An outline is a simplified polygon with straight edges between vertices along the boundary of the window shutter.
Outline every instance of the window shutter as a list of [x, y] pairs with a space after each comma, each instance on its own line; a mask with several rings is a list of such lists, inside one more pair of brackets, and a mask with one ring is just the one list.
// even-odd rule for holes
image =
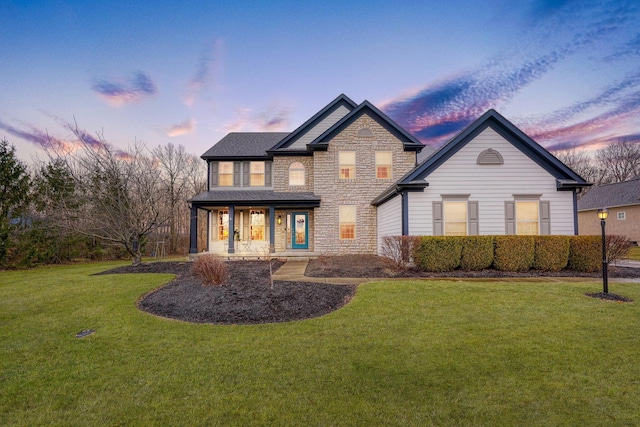
[[468, 235], [478, 235], [479, 233], [478, 205], [478, 201], [468, 201]]
[[[250, 165], [248, 161], [247, 161], [240, 163], [241, 162], [236, 162], [238, 165], [238, 173], [237, 177], [238, 181], [238, 186], [244, 186], [242, 187], [249, 186], [250, 184]], [[242, 184], [240, 184], [240, 165], [242, 165]]]
[[217, 187], [218, 185], [218, 162], [214, 162], [216, 161], [210, 163], [210, 186], [213, 187]]
[[540, 201], [539, 205], [540, 211], [540, 235], [551, 235], [550, 226], [550, 201]]
[[443, 235], [443, 202], [433, 202], [433, 236], [439, 235]]
[[516, 229], [515, 206], [515, 201], [505, 201], [505, 234], [510, 235], [516, 234]]
[[265, 186], [267, 187], [271, 187], [272, 185], [272, 162], [265, 162]]

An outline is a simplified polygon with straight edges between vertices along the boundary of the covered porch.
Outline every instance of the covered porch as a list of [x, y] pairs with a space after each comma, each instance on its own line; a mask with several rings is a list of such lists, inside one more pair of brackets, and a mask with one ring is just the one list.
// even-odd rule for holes
[[216, 254], [231, 258], [257, 258], [269, 256], [313, 256], [313, 242], [314, 208], [319, 206], [320, 199], [309, 193], [275, 193], [271, 191], [209, 191], [194, 197], [191, 202], [190, 255], [198, 254], [198, 211], [205, 210], [207, 221], [206, 245], [203, 253]]

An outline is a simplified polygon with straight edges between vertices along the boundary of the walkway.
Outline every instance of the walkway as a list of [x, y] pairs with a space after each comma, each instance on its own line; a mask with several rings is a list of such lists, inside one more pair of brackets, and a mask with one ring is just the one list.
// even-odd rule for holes
[[310, 258], [303, 258], [293, 259], [289, 258], [287, 262], [278, 269], [273, 275], [274, 280], [301, 282], [326, 283], [347, 285], [354, 284], [358, 284], [369, 281], [371, 279], [363, 278], [344, 278], [322, 277], [309, 277], [304, 275]]
[[[372, 281], [389, 280], [426, 280], [423, 278], [347, 278], [325, 277], [313, 277], [305, 276], [305, 272], [310, 258], [289, 258], [286, 263], [279, 268], [273, 275], [274, 280], [301, 282], [326, 283], [347, 285], [354, 284], [358, 284]], [[530, 277], [524, 278], [493, 278], [493, 280], [500, 281], [510, 281], [514, 280], [521, 281], [585, 281], [596, 280], [600, 282], [601, 278], [574, 277], [561, 277], [543, 276], [545, 277], [534, 278]], [[613, 264], [618, 266], [640, 268], [640, 261], [623, 260]], [[640, 279], [634, 278], [613, 278], [609, 277], [609, 282], [633, 282], [640, 283]], [[481, 280], [487, 281], [487, 279], [440, 277], [433, 279], [442, 280], [453, 280], [457, 281], [462, 280], [466, 281]], [[427, 280], [434, 280], [429, 278]]]

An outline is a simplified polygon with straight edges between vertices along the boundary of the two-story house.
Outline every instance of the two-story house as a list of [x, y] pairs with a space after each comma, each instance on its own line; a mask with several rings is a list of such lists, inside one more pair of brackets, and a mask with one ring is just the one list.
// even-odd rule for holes
[[341, 94], [292, 133], [230, 133], [201, 156], [208, 163], [208, 190], [190, 200], [192, 212], [190, 253], [197, 252], [197, 209], [208, 212], [207, 253], [260, 255], [269, 252], [279, 255], [343, 254], [377, 254], [384, 235], [577, 234], [576, 191], [589, 184], [492, 109], [442, 148], [417, 165], [417, 156], [424, 147], [416, 138], [367, 101], [358, 104]]

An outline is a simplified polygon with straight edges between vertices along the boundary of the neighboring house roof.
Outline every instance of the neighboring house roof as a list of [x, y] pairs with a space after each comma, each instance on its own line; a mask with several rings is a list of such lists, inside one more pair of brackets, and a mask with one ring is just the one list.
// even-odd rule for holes
[[425, 146], [411, 134], [401, 127], [394, 121], [369, 102], [365, 100], [348, 114], [324, 132], [324, 133], [307, 145], [311, 150], [326, 150], [328, 146], [329, 141], [366, 112], [374, 120], [402, 142], [403, 142], [405, 151], [413, 151], [420, 152]]
[[285, 206], [302, 206], [315, 207], [319, 206], [321, 199], [313, 193], [307, 192], [276, 192], [272, 190], [244, 190], [240, 191], [236, 190], [216, 190], [201, 193], [193, 197], [190, 202], [200, 206], [204, 205], [209, 206], [226, 206], [230, 204], [238, 206], [245, 206], [275, 204]]
[[488, 127], [490, 127], [557, 179], [556, 180], [558, 190], [570, 190], [591, 185], [576, 173], [493, 109], [491, 109], [467, 127], [441, 148], [433, 153], [415, 168], [404, 176], [372, 201], [372, 205], [378, 206], [390, 199], [396, 194], [404, 190], [411, 191], [417, 191], [420, 182], [424, 182], [427, 176], [450, 158], [463, 147]]
[[313, 132], [314, 130], [321, 133], [334, 124], [346, 114], [356, 108], [357, 104], [344, 94], [341, 94], [308, 120], [279, 142], [268, 150], [277, 156], [279, 153], [290, 155], [292, 151], [298, 151], [307, 155], [306, 142], [302, 148], [296, 142], [300, 141], [301, 144], [306, 137], [310, 141], [314, 139], [318, 134]]
[[640, 175], [630, 180], [623, 182], [604, 185], [593, 188], [578, 200], [578, 211], [594, 210], [595, 209], [616, 207], [636, 205], [640, 205]]
[[266, 159], [271, 157], [267, 153], [268, 150], [288, 135], [290, 134], [286, 132], [234, 132], [227, 135], [202, 155], [201, 158], [205, 160], [219, 160], [232, 157], [239, 159]]

